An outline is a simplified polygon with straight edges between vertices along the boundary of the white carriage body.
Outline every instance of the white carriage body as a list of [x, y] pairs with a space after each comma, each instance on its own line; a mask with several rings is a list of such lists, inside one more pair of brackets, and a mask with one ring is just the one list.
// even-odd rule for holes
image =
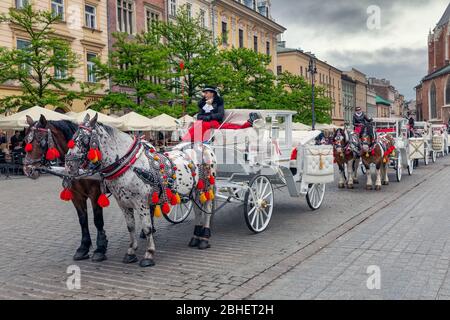
[[425, 138], [410, 138], [409, 141], [409, 158], [413, 160], [419, 160], [424, 159], [426, 154], [425, 155], [426, 150], [427, 150], [425, 145], [426, 143]]

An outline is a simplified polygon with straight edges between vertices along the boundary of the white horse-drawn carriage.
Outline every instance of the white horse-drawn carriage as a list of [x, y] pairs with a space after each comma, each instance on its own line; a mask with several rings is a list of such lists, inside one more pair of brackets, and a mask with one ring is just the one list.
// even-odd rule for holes
[[[285, 187], [291, 197], [298, 197], [305, 196], [308, 206], [313, 210], [318, 210], [323, 201], [325, 193], [325, 185], [334, 181], [334, 160], [332, 146], [315, 144], [316, 138], [320, 135], [320, 131], [303, 132], [292, 137], [292, 118], [295, 112], [283, 110], [260, 110], [262, 119], [258, 125], [250, 128], [238, 130], [214, 130], [210, 144], [217, 158], [216, 195], [216, 212], [229, 203], [241, 204], [243, 208], [244, 218], [249, 229], [256, 233], [264, 231], [269, 224], [274, 210], [275, 190]], [[194, 204], [189, 199], [185, 199], [183, 205], [175, 207], [166, 218], [175, 223], [183, 221], [189, 214]], [[228, 122], [240, 124], [246, 121], [253, 110], [226, 110], [224, 119]]]
[[412, 175], [414, 168], [414, 160], [410, 156], [410, 140], [408, 130], [408, 119], [392, 118], [375, 118], [373, 121], [373, 125], [377, 135], [383, 134], [387, 134], [394, 138], [395, 144], [395, 151], [390, 154], [388, 166], [396, 171], [396, 178], [399, 183], [401, 181], [403, 168], [407, 169], [409, 175]]
[[432, 125], [431, 127], [432, 143], [432, 150], [438, 155], [444, 156], [447, 155], [449, 150], [448, 137], [447, 127], [444, 125]]
[[417, 166], [419, 160], [424, 160], [424, 164], [428, 165], [431, 158], [433, 164], [436, 160], [436, 153], [432, 147], [432, 135], [430, 126], [427, 122], [423, 122], [417, 121], [414, 126], [414, 137], [409, 138], [409, 142], [410, 148], [409, 147], [410, 158], [415, 161], [415, 166]]

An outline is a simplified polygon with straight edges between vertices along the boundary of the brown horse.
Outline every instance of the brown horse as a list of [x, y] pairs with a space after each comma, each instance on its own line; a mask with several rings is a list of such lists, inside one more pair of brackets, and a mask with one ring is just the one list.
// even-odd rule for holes
[[388, 163], [388, 157], [389, 155], [387, 151], [390, 153], [394, 143], [390, 136], [380, 136], [378, 140], [371, 124], [367, 124], [362, 129], [360, 134], [361, 150], [361, 156], [363, 164], [366, 169], [367, 181], [366, 190], [373, 190], [373, 185], [370, 167], [371, 164], [375, 164], [376, 170], [376, 175], [375, 190], [381, 190], [381, 185], [388, 185], [389, 181], [387, 173]]
[[[358, 152], [359, 145], [358, 136], [352, 136], [344, 129], [338, 128], [333, 137], [334, 158], [339, 168], [340, 172], [339, 188], [345, 188], [346, 181], [348, 189], [353, 189], [355, 184], [359, 184], [357, 175], [360, 159]], [[347, 166], [347, 174], [348, 180], [346, 177], [345, 170]]]
[[[69, 121], [48, 121], [42, 114], [39, 121], [35, 122], [31, 117], [27, 116], [27, 122], [29, 126], [26, 132], [25, 141], [27, 144], [25, 148], [27, 152], [24, 162], [24, 171], [27, 176], [33, 179], [38, 179], [41, 170], [56, 162], [64, 163], [64, 157], [68, 150], [68, 143], [78, 128], [75, 124]], [[74, 260], [83, 260], [89, 258], [89, 251], [92, 243], [88, 225], [88, 220], [87, 199], [91, 201], [94, 217], [94, 223], [97, 229], [97, 247], [92, 256], [92, 260], [96, 262], [106, 260], [106, 254], [108, 242], [104, 229], [103, 210], [98, 204], [97, 200], [101, 194], [100, 183], [92, 180], [76, 180], [72, 182], [71, 189], [73, 193], [72, 202], [77, 212], [82, 234], [81, 244], [73, 257]], [[50, 148], [58, 151], [52, 156], [48, 156]]]

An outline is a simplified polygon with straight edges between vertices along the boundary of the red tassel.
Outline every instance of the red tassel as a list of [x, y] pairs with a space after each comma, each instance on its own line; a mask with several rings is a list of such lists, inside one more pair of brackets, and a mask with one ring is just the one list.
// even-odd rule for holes
[[31, 143], [27, 143], [25, 147], [25, 151], [28, 153], [30, 153], [32, 151], [33, 147]]
[[168, 199], [171, 199], [173, 195], [171, 190], [168, 188], [166, 190], [166, 194]]
[[160, 164], [160, 169], [164, 169], [165, 167], [165, 165], [164, 164]]
[[199, 190], [203, 190], [205, 188], [205, 184], [203, 180], [201, 179], [200, 179], [197, 185], [197, 189]]
[[73, 195], [71, 190], [67, 188], [65, 188], [60, 194], [60, 199], [63, 201], [71, 201], [73, 199]]
[[373, 157], [374, 155], [375, 157], [375, 149], [373, 149], [371, 153]]
[[158, 204], [159, 202], [159, 196], [157, 192], [154, 192], [152, 196], [152, 203], [154, 204]]
[[88, 152], [88, 153], [87, 157], [89, 161], [91, 161], [95, 159], [96, 158], [96, 154], [94, 149], [90, 149]]
[[171, 209], [168, 203], [166, 202], [165, 202], [162, 207], [162, 210], [163, 214], [167, 215], [168, 214], [170, 213]]
[[60, 157], [60, 155], [57, 149], [53, 148], [49, 148], [47, 151], [46, 156], [46, 160], [50, 161], [54, 161], [56, 159]]
[[211, 200], [210, 195], [210, 193], [209, 192], [205, 192], [205, 196], [208, 201]]
[[170, 199], [172, 207], [173, 206], [177, 205], [178, 203], [178, 201], [176, 195], [172, 194], [172, 197]]
[[98, 199], [97, 203], [101, 208], [105, 208], [109, 206], [110, 204], [110, 202], [108, 198], [105, 194], [101, 194], [99, 198]]
[[209, 180], [210, 185], [214, 185], [215, 183], [215, 177], [212, 175], [210, 175]]
[[90, 149], [87, 156], [88, 160], [94, 163], [95, 163], [102, 160], [102, 156], [101, 152], [97, 149]]
[[75, 143], [74, 140], [70, 139], [72, 140], [69, 140], [67, 146], [69, 149], [73, 149], [75, 147]]

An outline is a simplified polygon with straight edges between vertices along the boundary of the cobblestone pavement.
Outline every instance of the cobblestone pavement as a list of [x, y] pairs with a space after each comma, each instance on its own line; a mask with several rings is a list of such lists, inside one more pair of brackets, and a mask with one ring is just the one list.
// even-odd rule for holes
[[[435, 165], [420, 168], [400, 183], [394, 182], [379, 192], [364, 190], [364, 184], [353, 190], [340, 190], [329, 184], [322, 209], [311, 213], [304, 199], [291, 198], [281, 191], [276, 194], [274, 217], [267, 231], [255, 236], [246, 228], [241, 206], [229, 206], [214, 217], [212, 248], [206, 251], [187, 248], [193, 229], [193, 221], [189, 220], [180, 225], [170, 225], [164, 220], [158, 220], [156, 239], [157, 252], [155, 268], [143, 269], [136, 265], [124, 265], [121, 261], [129, 244], [124, 218], [113, 200], [111, 207], [105, 210], [105, 228], [109, 239], [108, 260], [99, 264], [88, 260], [75, 263], [71, 258], [80, 242], [80, 230], [76, 214], [71, 204], [59, 201], [60, 179], [46, 176], [36, 181], [26, 179], [0, 180], [0, 299], [160, 299], [333, 298], [398, 298], [411, 296], [444, 297], [450, 286], [447, 274], [449, 248], [447, 244], [449, 220], [446, 215], [446, 192], [450, 179], [450, 157], [439, 159]], [[369, 292], [365, 287], [367, 276], [365, 267], [369, 264], [380, 265], [382, 274], [382, 290]], [[81, 289], [69, 290], [66, 285], [68, 266], [75, 264], [81, 268]], [[91, 235], [95, 243], [96, 232], [90, 216]], [[139, 257], [143, 256], [143, 242], [140, 242]]]

